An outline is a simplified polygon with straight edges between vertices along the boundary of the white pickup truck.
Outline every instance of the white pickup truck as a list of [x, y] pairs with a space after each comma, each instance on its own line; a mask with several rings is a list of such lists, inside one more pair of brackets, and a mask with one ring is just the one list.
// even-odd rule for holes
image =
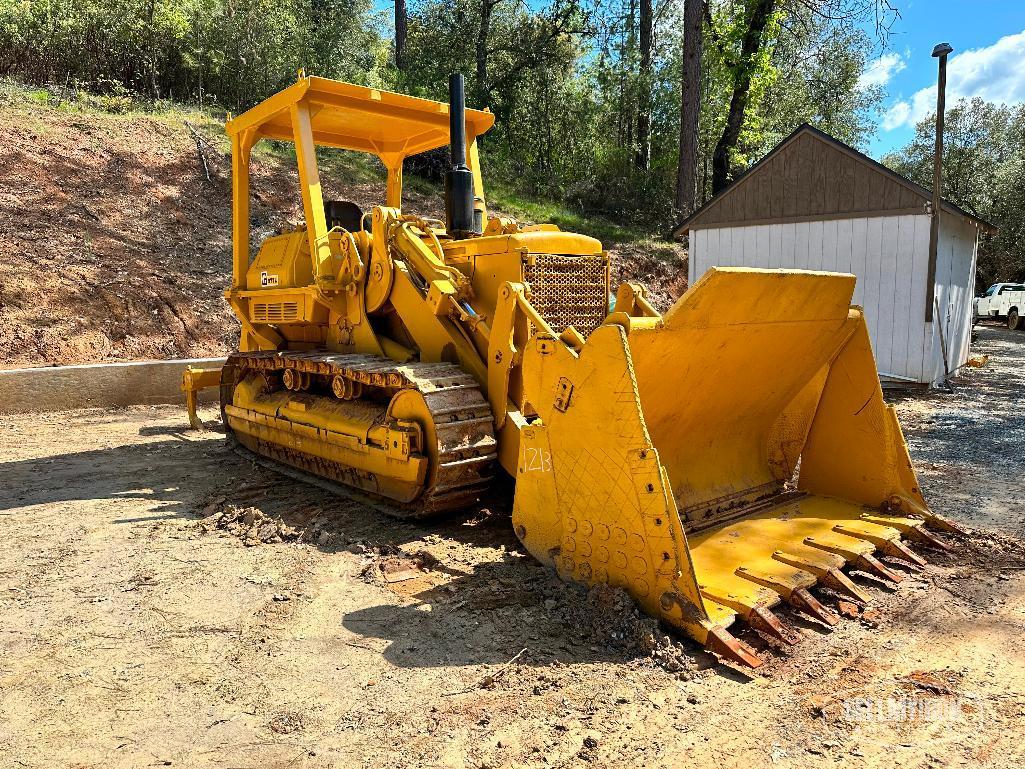
[[999, 283], [993, 285], [982, 295], [974, 299], [973, 305], [975, 321], [986, 318], [1006, 319], [1009, 330], [1025, 330], [1025, 284], [1005, 283]]

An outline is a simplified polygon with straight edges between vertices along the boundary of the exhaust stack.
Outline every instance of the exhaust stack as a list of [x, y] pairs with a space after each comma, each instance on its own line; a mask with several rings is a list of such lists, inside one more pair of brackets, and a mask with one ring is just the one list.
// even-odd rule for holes
[[450, 77], [449, 85], [450, 107], [450, 150], [451, 168], [446, 172], [445, 185], [446, 211], [446, 224], [449, 235], [456, 239], [462, 239], [478, 234], [475, 224], [473, 185], [473, 175], [466, 163], [465, 89], [463, 74], [453, 73]]

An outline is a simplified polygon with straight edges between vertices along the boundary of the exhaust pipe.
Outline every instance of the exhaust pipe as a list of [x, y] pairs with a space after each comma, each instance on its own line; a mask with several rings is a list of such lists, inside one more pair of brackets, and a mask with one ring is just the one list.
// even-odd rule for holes
[[451, 166], [445, 177], [446, 223], [448, 234], [455, 239], [462, 239], [479, 234], [475, 225], [473, 181], [473, 175], [466, 163], [465, 88], [463, 74], [453, 73], [450, 77], [449, 85], [450, 107], [450, 156]]

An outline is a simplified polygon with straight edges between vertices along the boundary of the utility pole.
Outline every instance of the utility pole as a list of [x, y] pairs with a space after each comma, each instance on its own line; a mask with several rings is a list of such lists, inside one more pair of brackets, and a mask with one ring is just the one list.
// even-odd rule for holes
[[936, 275], [942, 184], [942, 164], [947, 57], [953, 50], [952, 46], [946, 42], [935, 45], [931, 55], [938, 59], [938, 80], [932, 199], [932, 211], [930, 227], [929, 253], [927, 279], [927, 291], [925, 311], [925, 322], [932, 322], [935, 299], [935, 279]]

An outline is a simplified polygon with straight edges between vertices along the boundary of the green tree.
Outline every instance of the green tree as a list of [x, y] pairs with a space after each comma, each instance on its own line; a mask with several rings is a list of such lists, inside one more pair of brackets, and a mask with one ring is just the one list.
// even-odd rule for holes
[[[444, 100], [449, 73], [459, 70], [468, 76], [470, 106], [491, 108], [498, 122], [481, 144], [489, 175], [530, 194], [626, 221], [666, 227], [676, 217], [681, 149], [687, 154], [699, 202], [711, 193], [714, 157], [720, 184], [735, 177], [805, 119], [852, 143], [862, 142], [872, 130], [869, 112], [880, 94], [858, 91], [857, 82], [873, 42], [855, 29], [864, 18], [844, 14], [884, 5], [886, 0], [699, 0], [686, 2], [705, 43], [688, 64], [696, 102], [697, 133], [692, 148], [681, 140], [681, 104], [684, 63], [681, 29], [684, 5], [676, 0], [422, 0], [377, 13], [367, 0], [0, 0], [0, 73], [38, 83], [69, 83], [96, 91], [213, 104], [239, 112], [295, 81], [297, 70]], [[395, 30], [378, 26], [393, 16], [397, 21]], [[409, 172], [432, 167], [419, 158]], [[758, 23], [751, 9], [765, 11]]]
[[[945, 119], [943, 165], [943, 196], [970, 213], [997, 226], [998, 232], [983, 232], [980, 237], [976, 281], [978, 290], [999, 281], [1025, 281], [1025, 105], [1010, 106], [993, 104], [977, 98], [970, 101], [963, 100], [947, 110]], [[935, 114], [926, 117], [916, 125], [915, 138], [904, 148], [883, 158], [885, 164], [927, 188], [932, 186]]]
[[75, 83], [98, 91], [122, 89], [153, 98], [170, 98], [188, 101], [209, 95], [228, 109], [243, 109], [293, 81], [300, 67], [318, 74], [361, 82], [373, 78], [383, 44], [371, 21], [371, 0], [54, 0], [0, 0], [0, 73], [40, 83]]
[[882, 94], [857, 88], [857, 82], [874, 42], [861, 29], [870, 20], [875, 20], [876, 40], [884, 42], [897, 11], [888, 0], [722, 0], [704, 5], [708, 31], [706, 49], [711, 85], [705, 101], [728, 105], [721, 118], [713, 117], [716, 129], [712, 160], [711, 194], [716, 194], [749, 165], [751, 153], [759, 156], [800, 122], [812, 122], [843, 140], [858, 144], [873, 128], [867, 118]]

